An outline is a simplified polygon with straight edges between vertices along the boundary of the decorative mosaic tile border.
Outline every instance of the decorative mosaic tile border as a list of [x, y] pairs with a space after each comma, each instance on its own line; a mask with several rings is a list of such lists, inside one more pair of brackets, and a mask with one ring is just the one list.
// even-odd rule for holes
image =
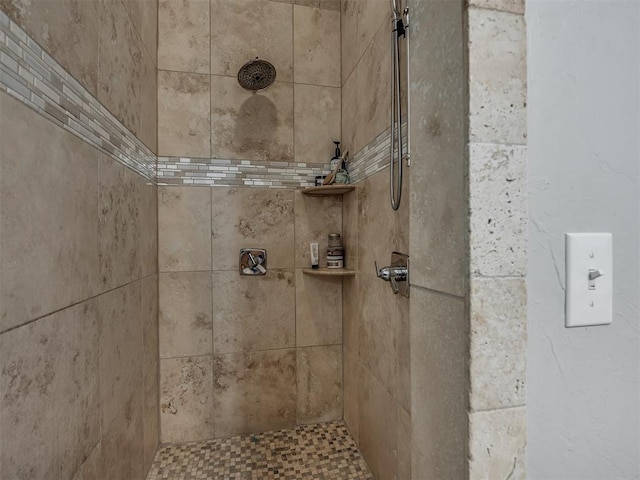
[[158, 157], [158, 185], [173, 185], [246, 186], [280, 188], [293, 188], [313, 186], [316, 176], [328, 174], [329, 164], [282, 162], [190, 158], [184, 157]]
[[11, 95], [41, 115], [148, 179], [155, 181], [156, 175], [155, 167], [156, 159], [155, 155], [125, 127], [93, 96], [2, 11], [0, 11], [0, 90]]
[[[372, 140], [369, 144], [362, 148], [353, 158], [350, 163], [350, 175], [352, 183], [358, 183], [380, 171], [389, 165], [390, 159], [390, 127]], [[403, 146], [406, 148], [407, 137], [406, 139], [407, 126], [406, 121], [403, 121]]]
[[[0, 11], [0, 90], [11, 95], [41, 115], [145, 177], [162, 185], [246, 186], [276, 188], [295, 188], [313, 186], [317, 175], [326, 175], [329, 170], [329, 163], [308, 163], [164, 157], [157, 158], [142, 142], [125, 127], [93, 96], [2, 11]], [[351, 183], [357, 183], [385, 168], [389, 162], [389, 128], [355, 155], [350, 162]]]
[[[198, 185], [219, 186], [248, 186], [278, 188], [295, 188], [313, 186], [316, 176], [329, 174], [329, 163], [304, 163], [192, 158], [186, 157], [158, 157], [157, 180], [159, 185], [178, 186]], [[373, 141], [358, 152], [350, 162], [351, 183], [358, 183], [387, 167], [389, 163], [390, 128], [376, 137]], [[406, 147], [406, 135], [402, 140]]]

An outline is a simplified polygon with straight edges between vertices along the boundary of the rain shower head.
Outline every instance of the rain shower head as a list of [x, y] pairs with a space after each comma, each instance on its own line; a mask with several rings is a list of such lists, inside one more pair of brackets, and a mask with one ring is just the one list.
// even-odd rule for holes
[[254, 91], [263, 89], [269, 86], [275, 81], [276, 75], [276, 69], [270, 62], [256, 58], [243, 65], [239, 71], [237, 76], [239, 84], [245, 89]]

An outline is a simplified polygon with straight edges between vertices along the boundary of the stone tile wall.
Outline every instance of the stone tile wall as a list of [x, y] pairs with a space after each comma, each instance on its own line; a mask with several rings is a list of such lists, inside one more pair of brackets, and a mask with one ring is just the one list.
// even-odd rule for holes
[[[388, 168], [359, 182], [357, 192], [344, 197], [343, 217], [347, 247], [347, 266], [358, 270], [357, 276], [345, 278], [343, 287], [344, 418], [375, 478], [411, 478], [411, 389], [409, 313], [409, 299], [393, 293], [389, 285], [376, 277], [374, 263], [387, 265], [392, 251], [406, 252], [408, 248], [408, 222], [409, 202], [405, 200], [398, 211], [394, 212], [389, 204], [388, 185]], [[404, 192], [408, 194], [409, 184], [405, 181]]]
[[411, 479], [411, 428], [412, 422], [409, 315], [409, 299], [394, 294], [388, 284], [376, 278], [374, 260], [381, 266], [388, 265], [393, 250], [409, 253], [409, 211], [410, 199], [409, 170], [405, 175], [402, 204], [398, 212], [391, 209], [389, 198], [389, 182], [390, 50], [389, 2], [380, 0], [364, 1], [345, 0], [341, 4], [342, 42], [342, 136], [345, 149], [351, 152], [353, 178], [357, 183], [357, 191], [343, 198], [343, 218], [348, 267], [358, 271], [357, 276], [344, 279], [343, 296], [344, 419], [374, 476], [380, 479]]
[[[160, 181], [169, 184], [192, 184], [289, 187], [309, 185], [315, 175], [325, 174], [334, 149], [332, 141], [340, 138], [340, 12], [335, 1], [210, 0], [198, 0], [185, 3], [179, 0], [159, 0], [158, 115], [159, 156], [163, 157]], [[276, 83], [259, 92], [246, 91], [238, 84], [237, 73], [244, 64], [257, 57], [271, 62], [277, 70]], [[226, 163], [221, 171], [221, 161]]]
[[[414, 163], [406, 180], [403, 208], [395, 213], [389, 207], [383, 148], [389, 116], [388, 2], [375, 0], [324, 1], [213, 0], [183, 4], [177, 0], [159, 1], [158, 118], [156, 123], [155, 2], [111, 0], [101, 2], [0, 0], [0, 7], [32, 36], [25, 45], [44, 49], [37, 66], [57, 61], [69, 71], [69, 86], [84, 88], [110, 110], [102, 116], [142, 141], [163, 156], [164, 176], [171, 184], [215, 184], [223, 164], [226, 185], [285, 187], [303, 185], [327, 164], [340, 124], [344, 149], [352, 152], [359, 190], [341, 199], [307, 198], [294, 190], [162, 187], [159, 192], [113, 159], [143, 161], [149, 149], [133, 147], [122, 158], [111, 133], [72, 120], [84, 104], [62, 87], [56, 110], [46, 106], [53, 90], [30, 76], [27, 57], [16, 53], [9, 33], [0, 35], [3, 91], [22, 100], [22, 105], [1, 92], [2, 113], [11, 112], [11, 128], [3, 128], [2, 160], [10, 159], [11, 182], [2, 176], [2, 303], [1, 330], [4, 403], [0, 420], [3, 431], [41, 429], [40, 438], [62, 438], [27, 458], [21, 444], [2, 439], [2, 476], [39, 475], [37, 468], [58, 469], [64, 476], [141, 478], [157, 443], [157, 389], [162, 391], [162, 437], [169, 442], [224, 436], [340, 418], [344, 391], [344, 417], [377, 478], [450, 477], [524, 476], [525, 222], [526, 105], [523, 1], [419, 2], [413, 10], [413, 95]], [[324, 242], [328, 231], [342, 231], [347, 249], [347, 265], [359, 271], [356, 277], [338, 281], [304, 276], [310, 240]], [[384, 263], [392, 250], [409, 251], [412, 259], [412, 300], [392, 296], [389, 287], [373, 276], [373, 259]], [[241, 65], [257, 55], [275, 64], [279, 77], [272, 87], [260, 93], [244, 92], [234, 78]], [[264, 246], [271, 252], [268, 278], [239, 278], [235, 262], [241, 246]], [[63, 400], [75, 375], [74, 398], [76, 416], [47, 415], [50, 397]], [[86, 331], [63, 338], [56, 334], [72, 323], [86, 325]], [[4, 135], [18, 140], [34, 128], [43, 135], [32, 143], [4, 141]], [[159, 202], [160, 251], [155, 250], [155, 201]], [[160, 286], [160, 339], [157, 330], [157, 278]], [[45, 416], [22, 420], [26, 408]], [[247, 174], [247, 168], [264, 168], [266, 176]], [[162, 378], [156, 376], [159, 340]], [[196, 166], [199, 174], [173, 175]], [[156, 253], [162, 272], [156, 277]]]
[[413, 159], [411, 170], [411, 216], [410, 229], [412, 269], [411, 327], [413, 434], [413, 474], [418, 478], [524, 478], [525, 413], [526, 297], [524, 282], [526, 259], [526, 139], [525, 36], [522, 0], [417, 3], [412, 13], [413, 67], [412, 107]]
[[410, 169], [411, 200], [410, 213], [411, 299], [410, 311], [412, 392], [413, 450], [412, 466], [414, 478], [467, 478], [468, 406], [468, 327], [466, 298], [468, 261], [466, 250], [467, 225], [466, 220], [465, 152], [466, 136], [466, 90], [463, 19], [464, 11], [462, 0], [436, 2], [415, 2], [411, 17], [412, 117], [412, 165]]
[[4, 93], [0, 94], [2, 130], [2, 169], [13, 173], [0, 176], [0, 239], [2, 280], [0, 284], [0, 382], [3, 393], [0, 418], [1, 470], [2, 478], [45, 478], [54, 470], [67, 479], [95, 466], [100, 478], [142, 478], [152, 461], [158, 441], [157, 360], [156, 188], [148, 180], [118, 163]]
[[526, 414], [526, 306], [527, 222], [526, 37], [524, 17], [524, 1], [472, 1], [467, 11], [469, 55], [469, 142], [467, 147], [469, 187], [469, 264], [470, 274], [469, 297], [470, 346], [469, 439], [469, 478], [474, 479], [497, 477], [525, 478]]
[[157, 137], [156, 118], [156, 62], [157, 9], [155, 1], [131, 0], [1, 0], [0, 9], [30, 36], [32, 40], [57, 62], [130, 131], [152, 151], [156, 152]]
[[155, 46], [155, 19], [148, 9], [154, 2], [84, 2], [60, 1], [0, 2], [0, 308], [0, 478], [48, 478], [55, 472], [58, 478], [143, 478], [153, 459], [158, 443], [157, 192], [152, 180], [155, 166]]
[[125, 128], [93, 94], [70, 74], [16, 23], [0, 9], [0, 90], [9, 94], [55, 124], [123, 164], [151, 180], [155, 177], [156, 158], [153, 152], [138, 138]]
[[[158, 157], [158, 184], [163, 185], [252, 186], [278, 188], [293, 188], [315, 186], [315, 176], [329, 174], [329, 164], [325, 162], [312, 163], [294, 162], [281, 162], [250, 160], [228, 160], [181, 157]], [[356, 153], [349, 152], [348, 169], [351, 183], [358, 183], [387, 167], [389, 163], [390, 137], [390, 129], [387, 128]], [[406, 120], [403, 124], [403, 144], [406, 148], [407, 137]]]
[[[326, 251], [327, 233], [342, 231], [342, 199], [306, 197], [300, 191], [257, 188], [159, 187], [160, 341], [161, 439], [163, 443], [226, 437], [342, 418], [342, 279], [304, 276], [301, 269], [309, 266], [309, 242], [319, 241], [321, 252]], [[267, 248], [267, 275], [258, 277], [240, 276], [238, 270], [239, 250], [246, 247]]]
[[[161, 437], [163, 442], [193, 440], [234, 435], [342, 418], [342, 280], [308, 277], [300, 269], [309, 266], [309, 243], [317, 240], [323, 253], [328, 232], [342, 232], [342, 202], [340, 198], [307, 198], [290, 187], [312, 185], [314, 175], [325, 174], [334, 149], [332, 141], [340, 138], [340, 10], [335, 1], [211, 0], [185, 3], [175, 0], [159, 1], [159, 113], [158, 126], [160, 163], [159, 182], [170, 185], [159, 189], [160, 334], [161, 376]], [[240, 87], [236, 77], [240, 67], [257, 56], [272, 63], [277, 70], [276, 82], [261, 92], [251, 92]], [[239, 249], [245, 247], [267, 248], [269, 274], [255, 278], [238, 275]], [[198, 185], [224, 186], [233, 188], [190, 188]], [[276, 187], [244, 189], [235, 186]]]

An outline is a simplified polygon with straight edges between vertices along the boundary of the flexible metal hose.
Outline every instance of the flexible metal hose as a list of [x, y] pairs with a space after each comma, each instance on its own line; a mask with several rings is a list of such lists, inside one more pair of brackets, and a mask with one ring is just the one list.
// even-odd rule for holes
[[[407, 30], [408, 24], [408, 9], [406, 7], [402, 16], [397, 7], [396, 0], [392, 0], [392, 30], [391, 41], [392, 57], [391, 80], [391, 121], [390, 144], [390, 199], [393, 210], [397, 210], [400, 205], [402, 195], [403, 173], [403, 160], [407, 160], [407, 165], [410, 166], [410, 145], [409, 118], [407, 118], [407, 147], [406, 156], [403, 147], [402, 107], [400, 61], [400, 36], [404, 36], [407, 49], [407, 87], [409, 87], [409, 42]], [[409, 92], [407, 92], [407, 113], [409, 113]], [[407, 20], [405, 25], [403, 18]]]

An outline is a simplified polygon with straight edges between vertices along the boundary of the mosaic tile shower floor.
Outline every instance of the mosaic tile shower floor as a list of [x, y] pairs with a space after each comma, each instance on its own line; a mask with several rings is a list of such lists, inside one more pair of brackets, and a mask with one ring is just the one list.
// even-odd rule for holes
[[259, 434], [160, 447], [146, 480], [194, 480], [198, 479], [227, 480], [254, 480], [271, 479], [296, 480], [374, 480], [343, 422], [331, 422], [322, 424], [296, 427], [295, 429], [274, 431]]

